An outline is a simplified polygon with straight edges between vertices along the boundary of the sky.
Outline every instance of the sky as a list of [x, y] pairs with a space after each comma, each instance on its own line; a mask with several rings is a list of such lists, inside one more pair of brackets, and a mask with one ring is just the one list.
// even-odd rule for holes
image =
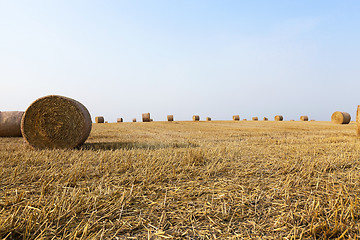
[[95, 116], [104, 116], [106, 121], [115, 122], [119, 116], [128, 121], [135, 117], [140, 119], [142, 113], [149, 112], [154, 121], [166, 120], [166, 115], [173, 114], [175, 120], [191, 120], [192, 115], [200, 115], [201, 120], [209, 116], [214, 120], [230, 120], [234, 114], [249, 119], [254, 116], [272, 119], [277, 114], [283, 115], [285, 120], [298, 119], [302, 115], [308, 115], [310, 119], [328, 121], [335, 110], [349, 112], [354, 120], [360, 99], [360, 1], [320, 0], [316, 1], [264, 0], [135, 0], [61, 0], [0, 0], [0, 111], [25, 110], [37, 98], [53, 94], [66, 96], [78, 100], [86, 106], [94, 120]]

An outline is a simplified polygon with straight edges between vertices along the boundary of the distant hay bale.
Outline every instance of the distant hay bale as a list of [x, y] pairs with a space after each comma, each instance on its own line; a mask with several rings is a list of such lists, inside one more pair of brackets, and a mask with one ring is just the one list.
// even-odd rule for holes
[[153, 119], [150, 119], [150, 122], [153, 122]]
[[292, 121], [296, 121], [294, 120], [289, 120]]
[[105, 121], [105, 123], [108, 123], [108, 121]]
[[247, 119], [243, 119], [243, 121], [247, 121]]
[[309, 120], [312, 121], [316, 121], [314, 120]]
[[304, 116], [306, 115], [300, 117], [301, 122], [302, 121], [308, 121], [308, 116]]
[[136, 122], [136, 118], [134, 118], [133, 117], [132, 122]]
[[274, 118], [275, 121], [283, 121], [283, 116], [281, 115], [276, 115]]
[[95, 118], [95, 122], [98, 123], [104, 123], [104, 117], [102, 116], [98, 116], [96, 117]]
[[174, 119], [173, 115], [167, 115], [167, 121], [173, 121]]
[[117, 118], [117, 122], [119, 123], [123, 122], [123, 118]]
[[258, 117], [253, 117], [252, 120], [254, 121], [258, 121]]
[[142, 116], [142, 121], [145, 122], [150, 122], [151, 121], [150, 114], [151, 113], [143, 113]]
[[3, 112], [0, 112], [0, 137], [20, 137], [22, 136], [21, 129], [21, 120], [24, 113], [25, 112], [19, 111], [7, 111]]
[[206, 120], [207, 121], [211, 121], [211, 117], [207, 117]]
[[336, 124], [349, 124], [349, 123], [351, 119], [350, 113], [337, 111], [333, 113], [331, 117], [331, 121]]
[[358, 105], [356, 118], [357, 130], [357, 136], [360, 136], [360, 105]]
[[263, 120], [264, 121], [268, 121], [268, 118], [264, 117]]
[[194, 120], [192, 121], [199, 121], [200, 119], [201, 118], [197, 115], [193, 115], [192, 119]]
[[47, 148], [74, 148], [79, 146], [85, 142], [89, 135], [92, 127], [92, 123], [90, 113], [83, 104], [73, 99], [56, 95], [50, 95], [38, 99], [29, 106], [22, 117], [21, 126], [22, 135], [26, 141], [34, 148], [42, 149]]
[[234, 121], [239, 121], [240, 119], [239, 115], [234, 115], [233, 118]]

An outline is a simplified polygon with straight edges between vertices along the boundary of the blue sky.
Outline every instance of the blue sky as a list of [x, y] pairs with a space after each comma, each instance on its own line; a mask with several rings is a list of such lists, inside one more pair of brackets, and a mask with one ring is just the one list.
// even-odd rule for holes
[[328, 120], [334, 111], [348, 111], [355, 120], [356, 107], [360, 102], [360, 68], [359, 64], [360, 48], [360, 1], [269, 1], [211, 0], [147, 1], [104, 1], [78, 0], [50, 1], [0, 0], [0, 111], [24, 110], [37, 98], [51, 94], [58, 94], [73, 98], [83, 103], [89, 110], [93, 118], [101, 114], [111, 123], [121, 116], [128, 122], [134, 117], [140, 118], [142, 112], [150, 112], [154, 120], [165, 120], [167, 114], [173, 114], [176, 120], [190, 120], [195, 113], [203, 119], [208, 116], [221, 120], [231, 119], [232, 115], [239, 114], [241, 118], [266, 117], [282, 114], [286, 120], [299, 119], [300, 115], [308, 115], [310, 119]]

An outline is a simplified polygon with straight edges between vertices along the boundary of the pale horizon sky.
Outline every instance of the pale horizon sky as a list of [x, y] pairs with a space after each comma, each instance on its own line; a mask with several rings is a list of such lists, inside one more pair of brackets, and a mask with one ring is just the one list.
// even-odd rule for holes
[[58, 1], [0, 0], [0, 78], [1, 84], [0, 111], [25, 110], [33, 101], [42, 96], [55, 94], [69, 97], [78, 100], [88, 108], [94, 121], [95, 116], [104, 116], [106, 121], [115, 122], [119, 116], [128, 121], [135, 117], [140, 119], [142, 113], [149, 112], [154, 120], [165, 120], [167, 114], [173, 114], [176, 120], [191, 120], [192, 115], [199, 115], [203, 121], [208, 115], [214, 120], [229, 120], [237, 113], [242, 119], [257, 116], [260, 120], [265, 116], [272, 120], [275, 115], [280, 114], [287, 120], [298, 120], [301, 115], [308, 115], [310, 119], [329, 120], [334, 111], [349, 112], [355, 121], [356, 106], [360, 104], [360, 70], [359, 66], [360, 46], [360, 2], [327, 0], [281, 1], [195, 0], [169, 1], [161, 0], [116, 1], [70, 0]]

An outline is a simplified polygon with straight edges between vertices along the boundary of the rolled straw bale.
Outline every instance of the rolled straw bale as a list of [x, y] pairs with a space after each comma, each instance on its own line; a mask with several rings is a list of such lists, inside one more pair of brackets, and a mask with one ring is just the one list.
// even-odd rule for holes
[[308, 121], [308, 116], [304, 116], [306, 115], [300, 117], [301, 122], [302, 121]]
[[211, 117], [207, 117], [206, 120], [207, 121], [211, 121]]
[[0, 112], [0, 137], [20, 137], [22, 136], [21, 131], [21, 120], [24, 113], [25, 112], [19, 111], [7, 111], [3, 112]]
[[134, 118], [133, 117], [132, 122], [136, 122], [136, 118]]
[[294, 120], [289, 120], [292, 121], [296, 121]]
[[103, 122], [106, 123], [108, 123], [108, 121]]
[[150, 122], [153, 122], [153, 119], [150, 119]]
[[247, 121], [247, 119], [243, 119], [243, 121]]
[[31, 104], [24, 113], [21, 123], [21, 129], [23, 137], [32, 147], [41, 149], [46, 148], [74, 148], [84, 143], [89, 135], [92, 127], [92, 123], [90, 114], [84, 105], [73, 99], [61, 96], [54, 95], [50, 95], [38, 99]]
[[142, 116], [142, 121], [145, 122], [150, 122], [151, 121], [150, 114], [151, 113], [143, 113]]
[[117, 118], [117, 122], [119, 123], [123, 122], [123, 118]]
[[200, 119], [201, 118], [197, 115], [193, 115], [193, 121], [199, 121]]
[[96, 117], [95, 118], [95, 122], [98, 123], [104, 123], [104, 117], [102, 116], [98, 116]]
[[258, 121], [258, 117], [253, 117], [252, 120], [254, 121]]
[[173, 115], [167, 115], [167, 121], [173, 121], [174, 119]]
[[356, 118], [357, 128], [357, 136], [360, 136], [360, 105], [358, 105]]
[[349, 124], [349, 123], [351, 119], [350, 113], [337, 111], [333, 113], [331, 117], [331, 121], [336, 124]]
[[283, 116], [281, 115], [276, 115], [274, 118], [275, 121], [283, 121]]
[[264, 117], [263, 120], [264, 121], [268, 121], [268, 118]]
[[239, 121], [240, 119], [239, 115], [233, 115], [233, 120], [235, 121]]
[[316, 121], [314, 120], [309, 120], [312, 121]]

